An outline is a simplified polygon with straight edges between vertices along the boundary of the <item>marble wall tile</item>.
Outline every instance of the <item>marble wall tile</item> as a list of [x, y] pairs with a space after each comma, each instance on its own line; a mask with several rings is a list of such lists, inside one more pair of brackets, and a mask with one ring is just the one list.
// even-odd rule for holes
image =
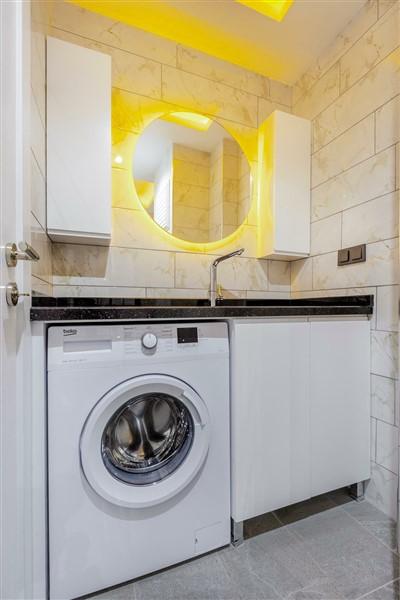
[[366, 498], [379, 509], [396, 521], [398, 512], [397, 503], [397, 493], [398, 479], [397, 475], [375, 463], [371, 463], [371, 478], [367, 484], [366, 491]]
[[291, 276], [291, 262], [287, 261], [278, 261], [272, 260], [268, 262], [268, 267], [269, 291], [290, 292]]
[[201, 289], [197, 288], [193, 289], [187, 288], [188, 289], [175, 288], [148, 287], [146, 290], [146, 298], [164, 298], [187, 299], [191, 298], [198, 299], [207, 299], [209, 296], [209, 291], [206, 289]]
[[376, 441], [377, 425], [377, 421], [375, 418], [371, 418], [370, 421], [370, 459], [375, 462], [376, 462]]
[[176, 43], [161, 37], [148, 33], [143, 30], [129, 26], [71, 4], [67, 2], [57, 1], [52, 4], [51, 25], [60, 29], [73, 32], [78, 35], [151, 59], [165, 64], [176, 65]]
[[40, 260], [36, 262], [32, 262], [32, 275], [46, 282], [51, 283], [52, 281], [52, 244], [45, 231], [33, 215], [31, 215], [31, 244], [38, 252], [40, 256]]
[[347, 53], [342, 57], [340, 66], [341, 80], [341, 93], [349, 88], [389, 54], [399, 46], [399, 10], [400, 6], [398, 3], [394, 8], [387, 12], [383, 18], [379, 19], [377, 23], [367, 31], [365, 35], [357, 41]]
[[342, 213], [342, 247], [347, 247], [363, 243], [369, 243], [396, 237], [399, 233], [399, 192], [394, 192], [370, 201], [369, 201], [347, 210]]
[[371, 373], [394, 379], [398, 377], [398, 333], [386, 332], [376, 330], [371, 332]]
[[305, 259], [298, 260], [291, 263], [291, 290], [292, 294], [294, 293], [313, 289], [313, 263], [311, 258], [307, 258]]
[[312, 193], [312, 220], [316, 220], [344, 210], [388, 193], [395, 189], [395, 151], [392, 147], [355, 166], [314, 189]]
[[348, 25], [337, 37], [335, 41], [315, 62], [303, 75], [295, 85], [293, 91], [293, 103], [296, 103], [301, 96], [306, 92], [313, 83], [323, 76], [324, 73], [337, 62], [340, 57], [344, 55], [347, 50], [376, 22], [378, 14], [378, 0], [368, 0], [356, 16]]
[[311, 255], [321, 254], [338, 250], [341, 246], [341, 233], [342, 221], [341, 214], [339, 213], [323, 219], [316, 221], [311, 224]]
[[275, 102], [285, 105], [290, 108], [292, 105], [292, 86], [290, 86], [275, 80], [270, 80], [270, 99]]
[[165, 101], [176, 104], [188, 109], [222, 117], [248, 126], [257, 127], [256, 113], [257, 109], [257, 97], [221, 83], [216, 83], [204, 78], [163, 65], [162, 82], [162, 94]]
[[[235, 258], [221, 264], [218, 270], [218, 282], [224, 289], [231, 290], [247, 290], [268, 291], [268, 261], [264, 260], [257, 260], [249, 258]], [[210, 272], [210, 266], [214, 256], [207, 255], [201, 255], [185, 253], [178, 253], [176, 256], [176, 287], [181, 288], [209, 288]]]
[[246, 299], [290, 299], [290, 291], [286, 292], [270, 291], [257, 291], [247, 290], [246, 295]]
[[34, 155], [31, 151], [31, 210], [36, 219], [45, 230], [46, 228], [46, 187], [45, 180], [40, 170]]
[[257, 96], [268, 98], [270, 94], [270, 83], [268, 78], [201, 52], [195, 49], [179, 45], [177, 46], [177, 68], [206, 78], [219, 83], [225, 84]]
[[46, 135], [44, 122], [42, 122], [35, 98], [31, 95], [31, 148], [43, 176], [46, 172], [46, 154], [45, 145]]
[[57, 243], [53, 245], [53, 262], [54, 276], [53, 281], [55, 285], [66, 285], [140, 287], [155, 286], [174, 287], [174, 254], [169, 252], [115, 247], [87, 246]]
[[391, 7], [392, 7], [396, 4], [398, 4], [399, 0], [378, 0], [378, 15], [380, 19]]
[[367, 257], [367, 262], [338, 267], [337, 262], [337, 253], [335, 252], [318, 256], [312, 258], [313, 264], [313, 289], [326, 290], [334, 288], [340, 288], [385, 285], [395, 285], [398, 281], [398, 240], [394, 239], [367, 245], [366, 253]]
[[70, 297], [93, 298], [101, 297], [102, 298], [143, 298], [146, 294], [146, 288], [125, 287], [99, 286], [92, 286], [78, 285], [74, 286], [66, 285], [55, 285], [53, 288], [53, 295], [56, 297]]
[[53, 296], [53, 287], [50, 282], [46, 282], [32, 275], [31, 280], [31, 288], [32, 296]]
[[398, 331], [399, 325], [399, 289], [398, 284], [394, 286], [383, 286], [377, 288], [376, 312], [377, 316], [377, 329], [388, 331]]
[[398, 437], [398, 428], [382, 421], [377, 420], [376, 441], [376, 462], [387, 469], [396, 474], [398, 473], [398, 448], [399, 444]]
[[303, 96], [299, 98], [294, 106], [294, 110], [295, 114], [308, 119], [313, 119], [336, 99], [339, 95], [340, 76], [339, 63], [336, 63], [319, 79], [305, 92]]
[[313, 135], [314, 151], [318, 150], [323, 146], [374, 111], [377, 107], [387, 102], [400, 92], [400, 49], [393, 52], [372, 69], [358, 82], [343, 94], [316, 118], [314, 125]]
[[398, 95], [376, 111], [376, 150], [379, 151], [392, 145], [400, 141], [400, 95]]
[[41, 31], [31, 30], [31, 89], [37, 105], [42, 122], [46, 123], [46, 65], [45, 34]]
[[150, 249], [156, 250], [175, 251], [178, 247], [172, 240], [171, 243], [165, 235], [153, 221], [151, 217], [142, 209], [136, 210], [130, 210], [118, 208], [112, 208], [112, 230], [111, 245], [120, 247]]
[[116, 168], [112, 168], [112, 207], [136, 210], [141, 209], [140, 202], [135, 191], [133, 179], [132, 175], [130, 171]]
[[371, 413], [373, 417], [390, 424], [395, 424], [395, 380], [376, 375], [371, 375]]
[[291, 112], [291, 109], [287, 106], [271, 100], [267, 100], [263, 98], [258, 98], [258, 126], [260, 126], [275, 110], [279, 110], [283, 112]]
[[52, 36], [67, 42], [110, 55], [112, 60], [112, 83], [114, 87], [127, 91], [159, 99], [161, 98], [161, 64], [143, 57], [76, 35], [70, 32], [66, 32], [60, 29], [52, 28]]
[[357, 164], [369, 158], [374, 154], [375, 148], [375, 122], [374, 115], [373, 113], [336, 138], [312, 156], [312, 187], [315, 187]]

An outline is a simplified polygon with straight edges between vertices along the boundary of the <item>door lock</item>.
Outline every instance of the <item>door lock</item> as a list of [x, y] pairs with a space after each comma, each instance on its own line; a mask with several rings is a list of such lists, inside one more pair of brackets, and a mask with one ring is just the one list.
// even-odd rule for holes
[[19, 292], [17, 284], [15, 282], [11, 282], [7, 284], [6, 289], [6, 301], [9, 306], [16, 306], [18, 303], [20, 297], [25, 296], [30, 296], [30, 294], [28, 293], [21, 293]]
[[5, 247], [5, 254], [6, 262], [8, 267], [14, 267], [17, 265], [17, 261], [20, 260], [38, 261], [40, 257], [39, 253], [29, 244], [26, 242], [20, 242], [19, 247], [14, 243], [7, 243]]

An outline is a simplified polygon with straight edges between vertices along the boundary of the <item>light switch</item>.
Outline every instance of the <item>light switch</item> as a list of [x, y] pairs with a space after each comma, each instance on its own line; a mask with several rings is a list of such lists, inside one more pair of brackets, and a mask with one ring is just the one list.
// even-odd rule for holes
[[366, 247], [365, 243], [360, 245], [356, 246], [339, 250], [338, 253], [338, 266], [341, 266], [360, 262], [364, 262], [366, 259]]

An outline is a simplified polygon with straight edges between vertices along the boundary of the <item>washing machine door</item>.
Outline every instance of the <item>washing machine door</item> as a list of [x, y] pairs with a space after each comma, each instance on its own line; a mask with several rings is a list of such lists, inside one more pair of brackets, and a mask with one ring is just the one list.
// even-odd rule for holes
[[113, 388], [99, 400], [87, 418], [80, 438], [80, 459], [83, 472], [88, 483], [96, 493], [110, 502], [121, 506], [137, 508], [152, 506], [164, 502], [181, 492], [195, 477], [205, 460], [208, 452], [210, 436], [210, 422], [207, 408], [201, 397], [185, 382], [173, 377], [155, 374], [141, 376], [130, 379]]

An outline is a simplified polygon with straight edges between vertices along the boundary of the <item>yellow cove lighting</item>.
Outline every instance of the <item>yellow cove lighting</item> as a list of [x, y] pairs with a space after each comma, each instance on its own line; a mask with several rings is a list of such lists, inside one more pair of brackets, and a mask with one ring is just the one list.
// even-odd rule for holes
[[294, 0], [236, 0], [236, 2], [240, 3], [264, 15], [277, 21], [282, 21]]
[[174, 112], [161, 116], [163, 120], [179, 124], [200, 131], [207, 131], [213, 121], [209, 118], [199, 114], [187, 112]]

